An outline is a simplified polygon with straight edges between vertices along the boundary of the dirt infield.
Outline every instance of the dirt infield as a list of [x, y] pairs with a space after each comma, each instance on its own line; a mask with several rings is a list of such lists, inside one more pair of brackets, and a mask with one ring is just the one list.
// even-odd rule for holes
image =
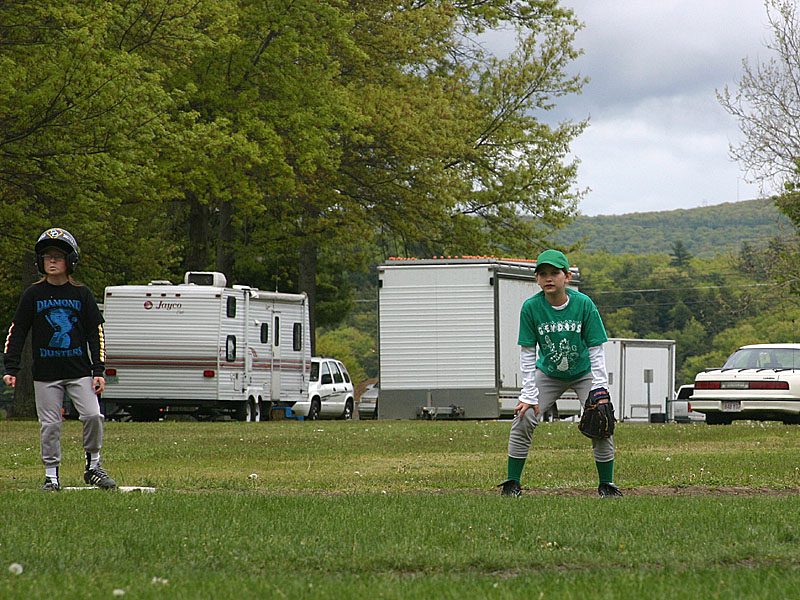
[[[800, 495], [800, 488], [775, 489], [771, 488], [754, 488], [741, 486], [648, 486], [628, 489], [620, 488], [625, 496], [657, 496], [661, 497], [680, 496], [781, 496]], [[575, 488], [528, 489], [523, 488], [522, 495], [578, 496], [597, 496], [597, 489]]]

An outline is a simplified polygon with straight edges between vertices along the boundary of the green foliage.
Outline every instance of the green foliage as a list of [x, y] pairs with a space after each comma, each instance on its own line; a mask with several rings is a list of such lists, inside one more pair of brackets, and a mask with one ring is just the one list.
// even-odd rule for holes
[[[573, 218], [581, 193], [575, 190], [576, 166], [569, 158], [569, 145], [586, 123], [544, 124], [542, 116], [562, 96], [579, 92], [585, 79], [568, 73], [579, 23], [572, 12], [552, 2], [426, 2], [311, 0], [150, 0], [123, 3], [61, 1], [0, 3], [0, 219], [6, 227], [0, 246], [0, 296], [6, 321], [19, 289], [19, 249], [28, 247], [38, 231], [56, 224], [72, 230], [84, 250], [81, 275], [98, 294], [105, 285], [180, 278], [185, 268], [223, 271], [231, 282], [308, 293], [313, 324], [332, 324], [350, 311], [352, 293], [339, 274], [368, 267], [376, 240], [381, 259], [413, 247], [432, 252], [489, 253], [501, 248], [532, 252], [557, 228]], [[507, 57], [494, 57], [474, 40], [489, 28], [513, 32], [516, 42]], [[535, 216], [535, 222], [518, 220], [522, 213]]]
[[579, 216], [576, 220], [554, 235], [556, 241], [565, 246], [582, 243], [584, 252], [593, 253], [605, 251], [611, 254], [670, 254], [673, 250], [673, 244], [681, 243], [686, 252], [695, 257], [710, 258], [720, 254], [738, 252], [743, 242], [755, 247], [764, 247], [776, 235], [790, 236], [793, 232], [790, 220], [779, 211], [774, 201], [770, 199], [723, 203], [715, 206], [610, 216]]
[[778, 283], [770, 280], [765, 270], [770, 263], [770, 250], [757, 250], [744, 245], [737, 257], [689, 258], [675, 243], [673, 255], [614, 255], [604, 251], [589, 254], [577, 253], [570, 257], [581, 269], [580, 289], [595, 300], [610, 337], [655, 338], [676, 340], [676, 381], [678, 385], [691, 382], [698, 371], [721, 364], [737, 346], [746, 343], [791, 341], [791, 325], [785, 321], [792, 310]]
[[377, 376], [377, 354], [373, 337], [352, 327], [342, 327], [330, 330], [318, 337], [316, 349], [318, 355], [330, 356], [341, 360], [347, 368], [355, 385], [369, 378]]

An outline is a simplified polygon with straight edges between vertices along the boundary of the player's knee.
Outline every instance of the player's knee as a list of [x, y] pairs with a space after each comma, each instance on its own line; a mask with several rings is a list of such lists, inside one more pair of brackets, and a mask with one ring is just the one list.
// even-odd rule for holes
[[615, 456], [614, 448], [612, 445], [597, 446], [593, 448], [594, 457], [597, 462], [607, 462], [613, 460]]
[[79, 420], [86, 425], [101, 425], [104, 421], [104, 416], [99, 412], [95, 413], [84, 414], [80, 415]]

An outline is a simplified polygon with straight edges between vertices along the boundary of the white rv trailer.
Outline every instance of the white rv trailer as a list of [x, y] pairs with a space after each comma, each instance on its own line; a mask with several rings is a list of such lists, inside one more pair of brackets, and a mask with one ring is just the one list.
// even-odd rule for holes
[[[385, 419], [442, 418], [457, 417], [474, 419], [499, 417], [503, 399], [518, 396], [521, 383], [518, 340], [519, 313], [525, 300], [539, 291], [534, 275], [535, 261], [500, 259], [489, 257], [455, 257], [436, 259], [394, 259], [379, 266], [379, 387], [378, 418]], [[579, 276], [577, 268], [573, 267], [570, 287], [576, 288]]]
[[188, 272], [182, 285], [159, 281], [146, 285], [108, 286], [105, 291], [104, 306], [106, 349], [106, 387], [102, 400], [126, 409], [134, 419], [150, 420], [165, 412], [186, 412], [202, 418], [230, 412], [238, 420], [267, 420], [272, 407], [290, 406], [306, 397], [310, 370], [310, 335], [306, 295], [269, 292], [238, 285], [227, 287], [224, 275], [210, 272]]

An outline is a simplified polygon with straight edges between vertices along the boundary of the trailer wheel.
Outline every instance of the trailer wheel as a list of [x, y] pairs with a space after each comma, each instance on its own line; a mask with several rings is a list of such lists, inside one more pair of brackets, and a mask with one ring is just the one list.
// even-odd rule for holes
[[318, 398], [313, 398], [311, 402], [308, 414], [305, 420], [318, 420], [320, 412], [320, 402]]
[[259, 422], [261, 419], [261, 404], [256, 399], [252, 398], [249, 400], [250, 410], [249, 421], [255, 422]]
[[345, 407], [340, 419], [345, 420], [351, 420], [353, 417], [353, 402], [350, 398], [346, 402]]

